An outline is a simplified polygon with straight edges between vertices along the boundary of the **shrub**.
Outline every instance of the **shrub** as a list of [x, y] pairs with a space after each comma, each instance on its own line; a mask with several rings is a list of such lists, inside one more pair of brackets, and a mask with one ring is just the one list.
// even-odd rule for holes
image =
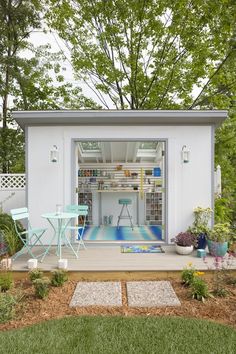
[[232, 221], [232, 217], [233, 211], [229, 204], [231, 204], [229, 199], [225, 198], [216, 198], [215, 201], [214, 218], [216, 223], [229, 223]]
[[53, 271], [52, 274], [51, 284], [56, 287], [59, 287], [63, 285], [68, 279], [67, 271], [60, 269]]
[[12, 319], [15, 315], [15, 306], [17, 302], [14, 296], [10, 294], [6, 293], [0, 293], [0, 323], [4, 323]]
[[34, 279], [33, 284], [35, 288], [35, 294], [38, 298], [43, 299], [48, 296], [49, 292], [49, 286], [50, 282], [49, 278], [45, 277], [42, 278]]
[[5, 292], [11, 288], [13, 284], [12, 274], [9, 272], [0, 272], [0, 290], [1, 292]]
[[40, 269], [36, 268], [34, 269], [32, 269], [29, 273], [29, 277], [31, 281], [32, 282], [37, 279], [39, 279], [43, 278], [43, 273]]
[[204, 302], [205, 299], [211, 296], [209, 292], [207, 283], [201, 278], [197, 276], [195, 276], [191, 285], [192, 295], [193, 298]]

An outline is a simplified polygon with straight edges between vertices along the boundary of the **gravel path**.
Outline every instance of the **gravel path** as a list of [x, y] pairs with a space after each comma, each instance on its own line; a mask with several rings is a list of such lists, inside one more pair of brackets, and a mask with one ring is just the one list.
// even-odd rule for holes
[[173, 306], [177, 306], [181, 305], [181, 304], [174, 291], [169, 281], [136, 281], [132, 282], [127, 282], [126, 287], [127, 285], [127, 289], [128, 305], [131, 307], [154, 307]]
[[[127, 282], [126, 284], [128, 304], [129, 307], [153, 307], [176, 306], [181, 305], [179, 300], [169, 281], [135, 281], [131, 282]], [[116, 307], [122, 306], [122, 297], [121, 282], [79, 282], [77, 285], [70, 303], [70, 307], [106, 306]]]
[[77, 285], [71, 301], [70, 303], [70, 307], [74, 307], [77, 306], [81, 307], [90, 306], [122, 306], [121, 282], [79, 282]]

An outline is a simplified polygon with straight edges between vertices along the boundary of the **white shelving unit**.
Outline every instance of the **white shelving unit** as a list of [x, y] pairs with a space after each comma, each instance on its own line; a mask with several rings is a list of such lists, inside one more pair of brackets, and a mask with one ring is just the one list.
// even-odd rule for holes
[[145, 193], [145, 205], [146, 219], [146, 223], [149, 225], [162, 225], [163, 221], [163, 193], [161, 192], [149, 192]]
[[[135, 203], [137, 210], [134, 215], [137, 216], [137, 224], [140, 216], [142, 224], [151, 225], [158, 225], [163, 226], [164, 222], [163, 214], [164, 192], [164, 177], [162, 168], [161, 170], [161, 176], [154, 176], [154, 169], [161, 166], [157, 163], [138, 164], [130, 163], [123, 164], [121, 169], [117, 170], [117, 164], [90, 164], [80, 164], [78, 172], [78, 204], [85, 204], [89, 206], [88, 223], [90, 225], [97, 222], [101, 225], [103, 218], [102, 211], [105, 209], [100, 205], [106, 201], [111, 204], [111, 197], [104, 195], [111, 194], [103, 192], [116, 192], [113, 199], [118, 199], [120, 194], [135, 192], [137, 193], [137, 200]], [[117, 204], [114, 209], [119, 209], [118, 201]], [[115, 216], [118, 210], [113, 210]], [[95, 212], [92, 208], [96, 208]], [[142, 192], [141, 185], [143, 186]]]

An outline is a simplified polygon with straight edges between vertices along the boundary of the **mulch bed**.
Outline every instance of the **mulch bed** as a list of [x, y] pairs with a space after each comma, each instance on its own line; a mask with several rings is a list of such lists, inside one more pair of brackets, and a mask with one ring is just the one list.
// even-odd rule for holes
[[114, 316], [118, 315], [127, 316], [174, 316], [187, 317], [211, 320], [220, 323], [226, 324], [236, 328], [236, 286], [230, 285], [226, 286], [231, 294], [225, 298], [210, 298], [203, 303], [191, 298], [190, 290], [182, 285], [181, 282], [175, 279], [165, 279], [170, 281], [181, 303], [181, 306], [175, 307], [151, 308], [130, 308], [127, 304], [126, 281], [122, 281], [122, 307], [97, 307], [99, 306], [70, 308], [69, 304], [77, 283], [77, 281], [69, 281], [59, 288], [52, 287], [48, 297], [43, 300], [37, 299], [34, 294], [34, 289], [29, 280], [15, 282], [15, 288], [20, 290], [24, 296], [17, 309], [17, 318], [5, 324], [0, 324], [0, 330], [6, 330], [20, 328], [51, 319], [56, 319], [68, 316], [74, 316], [89, 315], [93, 316], [98, 315], [105, 316], [110, 315]]

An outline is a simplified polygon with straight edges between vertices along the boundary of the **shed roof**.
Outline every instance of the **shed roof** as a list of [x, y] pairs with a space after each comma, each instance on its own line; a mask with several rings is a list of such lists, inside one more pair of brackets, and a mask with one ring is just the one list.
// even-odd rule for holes
[[52, 110], [50, 111], [13, 111], [13, 117], [23, 129], [28, 126], [67, 125], [220, 125], [227, 117], [227, 110]]

